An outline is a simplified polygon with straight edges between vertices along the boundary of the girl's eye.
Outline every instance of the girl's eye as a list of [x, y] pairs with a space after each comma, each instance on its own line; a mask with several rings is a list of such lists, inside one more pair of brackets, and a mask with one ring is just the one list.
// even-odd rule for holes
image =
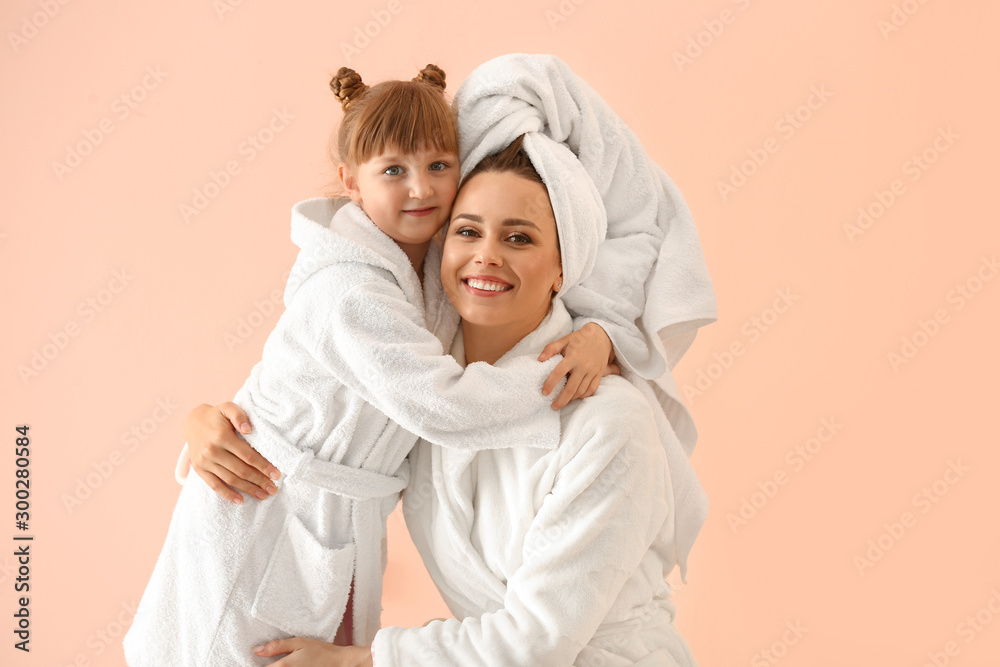
[[442, 171], [448, 168], [449, 165], [446, 162], [438, 161], [433, 163], [429, 168], [433, 171]]
[[385, 169], [383, 173], [390, 176], [394, 176], [402, 174], [402, 168], [399, 166], [392, 166]]

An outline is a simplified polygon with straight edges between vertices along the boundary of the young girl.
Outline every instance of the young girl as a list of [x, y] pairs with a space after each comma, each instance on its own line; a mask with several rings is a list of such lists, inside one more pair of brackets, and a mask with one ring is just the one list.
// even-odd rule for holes
[[[283, 491], [262, 503], [233, 504], [222, 499], [199, 476], [192, 476], [181, 491], [162, 551], [124, 643], [127, 664], [200, 666], [263, 665], [271, 661], [252, 654], [248, 648], [282, 635], [334, 639], [353, 588], [353, 642], [369, 645], [379, 625], [386, 520], [409, 476], [403, 461], [419, 436], [443, 446], [483, 449], [518, 446], [557, 447], [560, 435], [559, 418], [540, 388], [557, 363], [526, 360], [503, 369], [476, 363], [465, 369], [445, 353], [458, 327], [457, 313], [443, 306], [439, 276], [440, 248], [434, 237], [449, 216], [458, 181], [456, 121], [444, 95], [444, 72], [429, 65], [412, 82], [390, 81], [368, 88], [354, 71], [342, 67], [330, 85], [346, 110], [339, 136], [339, 176], [351, 200], [311, 199], [293, 207], [292, 239], [301, 249], [285, 289], [286, 310], [264, 346], [263, 357], [235, 398], [255, 427], [245, 440], [283, 472]], [[612, 350], [605, 336], [606, 346], [581, 365], [604, 370]], [[467, 288], [480, 294], [511, 287], [470, 279]]]

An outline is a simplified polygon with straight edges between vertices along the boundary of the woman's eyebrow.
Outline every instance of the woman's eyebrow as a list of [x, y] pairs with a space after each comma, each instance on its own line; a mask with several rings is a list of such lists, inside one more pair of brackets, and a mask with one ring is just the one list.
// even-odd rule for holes
[[[505, 227], [520, 226], [527, 226], [535, 229], [541, 231], [537, 225], [529, 220], [518, 218], [507, 218], [502, 221], [501, 225]], [[457, 220], [463, 218], [468, 219], [477, 223], [482, 223], [484, 219], [480, 215], [469, 213], [459, 213], [453, 217], [453, 220]]]

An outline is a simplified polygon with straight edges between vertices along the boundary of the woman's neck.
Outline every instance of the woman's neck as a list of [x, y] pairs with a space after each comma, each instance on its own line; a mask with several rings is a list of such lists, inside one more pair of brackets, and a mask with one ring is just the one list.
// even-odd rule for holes
[[467, 364], [479, 361], [493, 364], [539, 326], [548, 314], [549, 310], [545, 310], [539, 318], [531, 318], [531, 320], [497, 326], [478, 325], [462, 319], [462, 332], [466, 360]]

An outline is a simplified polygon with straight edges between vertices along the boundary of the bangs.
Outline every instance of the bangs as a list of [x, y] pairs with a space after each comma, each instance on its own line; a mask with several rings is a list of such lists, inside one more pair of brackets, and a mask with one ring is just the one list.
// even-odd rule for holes
[[354, 164], [361, 164], [381, 154], [389, 149], [396, 149], [403, 153], [413, 153], [428, 149], [457, 154], [459, 145], [456, 116], [440, 91], [425, 83], [392, 81], [376, 86], [369, 93], [358, 121], [348, 152], [348, 161]]

